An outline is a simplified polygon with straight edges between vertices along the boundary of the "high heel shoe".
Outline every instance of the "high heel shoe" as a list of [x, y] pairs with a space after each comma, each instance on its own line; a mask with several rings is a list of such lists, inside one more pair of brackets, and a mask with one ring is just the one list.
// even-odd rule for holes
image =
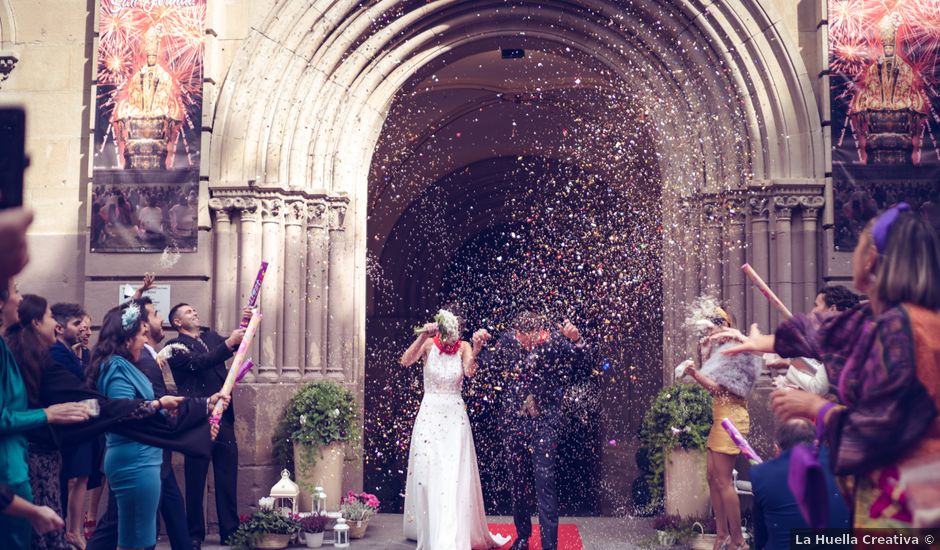
[[712, 550], [728, 550], [730, 544], [731, 538], [729, 535], [721, 539], [716, 539], [715, 543]]
[[86, 541], [90, 540], [94, 532], [96, 527], [96, 522], [93, 520], [89, 520], [86, 515], [83, 524], [83, 535]]

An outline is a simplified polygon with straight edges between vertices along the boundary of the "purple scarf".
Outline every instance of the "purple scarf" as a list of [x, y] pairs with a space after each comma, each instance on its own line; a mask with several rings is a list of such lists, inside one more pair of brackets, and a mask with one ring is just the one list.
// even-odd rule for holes
[[813, 357], [825, 363], [830, 380], [837, 381], [839, 400], [847, 408], [833, 413], [827, 429], [827, 437], [830, 441], [833, 472], [840, 475], [863, 474], [894, 463], [916, 443], [930, 426], [937, 415], [937, 410], [927, 391], [916, 376], [914, 341], [909, 317], [903, 306], [892, 307], [875, 318], [868, 303], [830, 317], [797, 315], [781, 324], [776, 332], [775, 351], [783, 357]]

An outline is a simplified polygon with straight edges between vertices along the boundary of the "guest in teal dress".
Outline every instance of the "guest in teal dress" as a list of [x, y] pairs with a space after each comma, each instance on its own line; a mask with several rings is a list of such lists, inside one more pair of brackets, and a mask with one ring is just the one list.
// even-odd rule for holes
[[[43, 409], [28, 409], [26, 391], [20, 370], [5, 342], [0, 337], [0, 482], [9, 486], [13, 494], [31, 502], [32, 498], [27, 466], [27, 440], [24, 433], [47, 424], [65, 424], [88, 420], [88, 410], [82, 405], [74, 403], [56, 405]], [[32, 528], [28, 520], [0, 513], [0, 548], [30, 548]], [[15, 309], [19, 302], [14, 281], [10, 280], [1, 282], [5, 285], [0, 291], [0, 310], [4, 313], [0, 319], [16, 318], [5, 314], [11, 305]]]
[[[156, 544], [156, 520], [160, 494], [160, 469], [163, 459], [162, 448], [142, 444], [117, 433], [107, 433], [104, 470], [118, 505], [118, 549], [134, 549], [150, 547]], [[139, 306], [131, 305], [113, 309], [105, 315], [99, 339], [92, 356], [89, 376], [100, 392], [110, 398], [142, 399], [151, 400], [156, 409], [175, 410], [183, 398], [166, 395], [159, 400], [154, 399], [154, 392], [151, 382], [133, 363], [138, 360], [146, 339], [147, 326], [142, 323]]]

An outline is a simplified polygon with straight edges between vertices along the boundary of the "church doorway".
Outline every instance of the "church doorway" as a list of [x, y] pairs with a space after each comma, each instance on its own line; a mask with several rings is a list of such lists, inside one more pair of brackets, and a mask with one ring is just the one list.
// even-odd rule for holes
[[[592, 380], [567, 390], [566, 436], [560, 443], [558, 471], [561, 514], [594, 515], [605, 509], [629, 507], [630, 472], [613, 466], [635, 450], [634, 436], [642, 416], [630, 412], [643, 409], [651, 394], [661, 385], [662, 342], [662, 192], [654, 142], [645, 112], [608, 71], [584, 58], [564, 55], [564, 49], [528, 41], [520, 58], [506, 59], [494, 41], [488, 51], [480, 44], [428, 75], [419, 75], [398, 95], [375, 151], [370, 182], [368, 297], [365, 397], [365, 489], [377, 491], [387, 511], [401, 511], [411, 429], [422, 394], [421, 366], [402, 368], [396, 360], [413, 339], [412, 328], [430, 319], [440, 306], [458, 303], [470, 329], [482, 327], [499, 336], [518, 312], [531, 309], [558, 323], [568, 318], [581, 327], [596, 349]], [[500, 413], [500, 374], [482, 369], [475, 379], [465, 382], [464, 395], [474, 433], [488, 513], [511, 513]]]

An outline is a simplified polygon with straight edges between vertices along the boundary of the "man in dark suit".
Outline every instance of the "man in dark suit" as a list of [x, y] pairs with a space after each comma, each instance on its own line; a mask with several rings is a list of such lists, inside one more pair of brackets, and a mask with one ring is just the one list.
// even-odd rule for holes
[[[181, 395], [196, 397], [210, 396], [222, 389], [228, 370], [224, 362], [231, 358], [244, 336], [244, 329], [237, 329], [226, 339], [210, 329], [202, 333], [197, 312], [191, 305], [181, 303], [173, 307], [169, 314], [170, 323], [180, 334], [166, 345], [182, 344], [190, 353], [174, 353], [169, 362]], [[216, 508], [219, 521], [220, 538], [223, 543], [234, 533], [238, 526], [236, 490], [238, 466], [238, 451], [234, 428], [234, 410], [231, 404], [222, 416], [219, 433], [214, 444], [211, 461], [214, 472]], [[188, 531], [194, 549], [200, 548], [206, 534], [204, 511], [204, 495], [210, 460], [186, 457], [184, 467]]]
[[[161, 367], [157, 360], [155, 346], [164, 339], [163, 322], [150, 299], [143, 297], [133, 301], [141, 308], [144, 325], [148, 327], [147, 340], [136, 365], [147, 377], [153, 386], [155, 398], [159, 398], [165, 395], [177, 395], [177, 389], [171, 373], [168, 368]], [[159, 507], [165, 526], [172, 550], [188, 550], [191, 544], [187, 526], [184, 501], [172, 468], [172, 451], [165, 449], [161, 469], [161, 493]], [[100, 520], [86, 550], [114, 550], [117, 545], [117, 504], [113, 494], [109, 489], [108, 494], [108, 506], [105, 516]]]
[[[503, 335], [493, 349], [485, 349], [477, 359], [481, 366], [501, 373], [504, 396], [502, 400], [504, 436], [509, 451], [514, 521], [518, 537], [512, 546], [513, 550], [527, 549], [532, 530], [531, 493], [534, 487], [539, 518], [541, 546], [544, 550], [556, 550], [558, 543], [558, 506], [555, 465], [559, 437], [563, 424], [562, 402], [568, 385], [588, 379], [591, 371], [591, 353], [577, 328], [567, 319], [553, 331], [540, 315], [526, 311], [518, 315], [512, 324], [512, 330]], [[474, 334], [474, 340], [490, 338], [482, 328]]]
[[[788, 485], [788, 475], [792, 448], [799, 444], [812, 444], [815, 436], [815, 428], [807, 420], [797, 419], [780, 424], [777, 429], [775, 446], [778, 454], [775, 458], [751, 468], [750, 473], [754, 502], [755, 541], [757, 550], [789, 550], [792, 542], [791, 530], [809, 528], [801, 514], [795, 499]], [[850, 525], [848, 509], [835, 484], [835, 480], [829, 469], [828, 447], [824, 446], [820, 448], [819, 460], [825, 471], [828, 493], [830, 518], [828, 527], [849, 529]]]

